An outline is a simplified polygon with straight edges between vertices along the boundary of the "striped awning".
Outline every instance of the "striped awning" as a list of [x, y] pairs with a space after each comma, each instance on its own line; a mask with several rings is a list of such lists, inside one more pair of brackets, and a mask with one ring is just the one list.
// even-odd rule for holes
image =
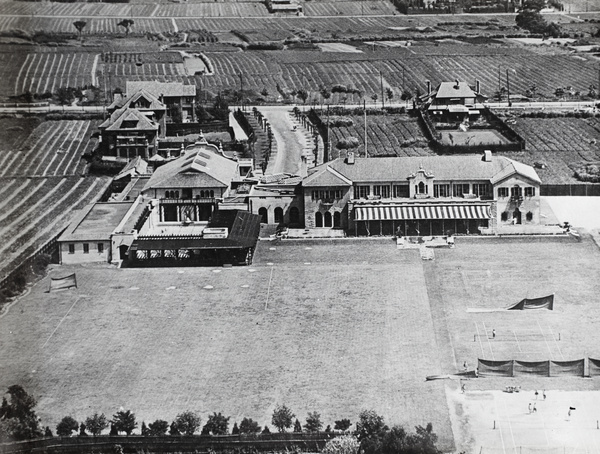
[[490, 219], [489, 209], [489, 205], [482, 205], [467, 204], [461, 205], [411, 206], [385, 206], [355, 207], [354, 212], [354, 217], [357, 221], [380, 220], [410, 220], [443, 219]]

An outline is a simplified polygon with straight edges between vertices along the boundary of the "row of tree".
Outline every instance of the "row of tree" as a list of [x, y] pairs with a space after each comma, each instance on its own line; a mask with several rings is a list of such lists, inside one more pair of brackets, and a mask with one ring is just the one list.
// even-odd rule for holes
[[[402, 426], [395, 426], [390, 429], [385, 423], [384, 418], [373, 411], [365, 410], [359, 414], [355, 432], [351, 434], [348, 431], [352, 424], [348, 418], [335, 421], [334, 430], [346, 433], [344, 437], [336, 437], [329, 441], [324, 451], [328, 454], [357, 454], [359, 449], [365, 454], [377, 454], [414, 453], [435, 454], [439, 452], [436, 447], [437, 438], [430, 423], [425, 427], [417, 426], [414, 434], [408, 433]], [[8, 399], [4, 396], [0, 409], [0, 442], [53, 436], [51, 429], [47, 427], [42, 431], [40, 421], [35, 412], [36, 400], [19, 385], [13, 385], [7, 391]], [[135, 414], [128, 410], [121, 409], [109, 420], [104, 413], [95, 413], [80, 423], [71, 416], [63, 417], [56, 427], [56, 435], [63, 437], [70, 437], [75, 433], [81, 436], [99, 436], [110, 427], [110, 435], [116, 436], [120, 434], [131, 435], [138, 426]], [[140, 432], [142, 436], [184, 435], [189, 436], [196, 434], [201, 426], [201, 417], [195, 411], [186, 411], [177, 415], [171, 423], [160, 419], [148, 424], [142, 422]], [[277, 405], [273, 412], [271, 420], [272, 424], [280, 433], [290, 429], [298, 433], [303, 432], [316, 433], [322, 431], [323, 427], [321, 416], [318, 412], [309, 412], [303, 426], [290, 408], [285, 405]], [[226, 435], [271, 433], [267, 425], [262, 428], [260, 424], [250, 418], [243, 418], [239, 425], [235, 423], [229, 432], [229, 422], [230, 418], [216, 412], [209, 416], [200, 433], [204, 435]], [[331, 426], [327, 426], [325, 432], [332, 432]]]

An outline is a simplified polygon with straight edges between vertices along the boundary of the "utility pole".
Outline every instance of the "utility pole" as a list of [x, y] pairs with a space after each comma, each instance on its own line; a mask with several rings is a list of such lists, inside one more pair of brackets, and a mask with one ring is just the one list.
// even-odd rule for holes
[[384, 101], [384, 96], [383, 83], [382, 72], [380, 69], [380, 86], [381, 92], [382, 110], [383, 110], [385, 106]]
[[364, 142], [365, 154], [365, 158], [368, 157], [367, 140], [367, 117], [366, 100], [363, 99], [364, 122]]
[[508, 106], [510, 109], [511, 105], [510, 94], [509, 73], [509, 70], [507, 67], [506, 72], [506, 76], [507, 90], [507, 94]]

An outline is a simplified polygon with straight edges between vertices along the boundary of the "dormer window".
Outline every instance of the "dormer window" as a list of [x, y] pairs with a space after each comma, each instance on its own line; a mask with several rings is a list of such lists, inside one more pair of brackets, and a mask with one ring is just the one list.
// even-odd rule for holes
[[423, 182], [420, 182], [417, 186], [416, 184], [415, 192], [418, 194], [426, 194], [428, 193], [428, 189], [427, 185]]

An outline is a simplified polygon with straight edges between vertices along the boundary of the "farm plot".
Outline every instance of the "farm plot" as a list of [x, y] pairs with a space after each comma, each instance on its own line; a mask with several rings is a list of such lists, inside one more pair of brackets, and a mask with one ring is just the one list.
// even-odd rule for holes
[[4, 214], [0, 222], [0, 236], [3, 240], [0, 246], [0, 275], [4, 275], [11, 269], [57, 234], [69, 221], [74, 212], [99, 197], [106, 189], [111, 179], [107, 177], [78, 177], [22, 178], [0, 178], [0, 185], [11, 188], [9, 197], [0, 202]]
[[94, 80], [93, 71], [98, 54], [85, 52], [46, 52], [27, 54], [25, 61], [21, 64], [16, 76], [12, 95], [18, 95], [26, 92], [42, 94], [47, 92], [54, 93], [60, 88], [73, 87], [82, 87], [92, 85]]
[[318, 2], [304, 3], [304, 12], [306, 16], [327, 16], [346, 15], [350, 16], [375, 15], [393, 15], [397, 13], [391, 2], [375, 0], [362, 2], [352, 1]]
[[105, 87], [119, 88], [125, 91], [126, 81], [139, 81], [150, 80], [162, 82], [181, 82], [190, 83], [184, 63], [145, 63], [108, 63], [103, 65], [98, 74], [98, 80], [101, 87]]
[[[367, 117], [367, 147], [369, 156], [425, 156], [435, 154], [428, 146], [428, 142], [416, 118], [405, 115], [388, 115], [384, 116], [372, 115]], [[344, 119], [351, 120], [352, 126], [330, 127], [330, 141], [332, 146], [329, 158], [334, 159], [340, 156], [340, 151], [335, 147], [339, 140], [354, 137], [358, 139], [360, 144], [356, 151], [359, 156], [364, 156], [365, 152], [364, 145], [364, 118], [360, 116], [345, 116]], [[323, 121], [327, 119], [322, 116]]]
[[91, 137], [100, 121], [78, 120], [70, 121], [49, 121], [41, 123], [22, 144], [19, 148], [3, 153], [0, 159], [0, 177], [19, 176], [42, 176], [81, 175], [85, 173], [86, 163], [81, 159], [84, 153], [92, 151], [96, 145], [96, 140]]
[[172, 17], [176, 18], [197, 17], [267, 17], [270, 13], [264, 4], [255, 2], [221, 3], [207, 3], [177, 4], [161, 5], [156, 13], [156, 17]]

